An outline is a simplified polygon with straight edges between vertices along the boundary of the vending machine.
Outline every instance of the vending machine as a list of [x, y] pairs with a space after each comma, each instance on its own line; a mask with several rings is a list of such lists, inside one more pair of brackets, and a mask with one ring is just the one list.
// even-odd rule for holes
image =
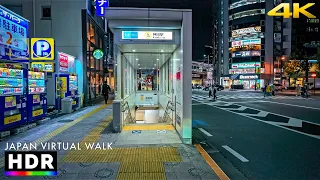
[[36, 68], [31, 68], [31, 69], [28, 73], [28, 92], [27, 101], [28, 107], [27, 105], [28, 111], [28, 122], [30, 122], [43, 119], [46, 117], [47, 110], [46, 83], [45, 79], [46, 75], [45, 72], [41, 72], [41, 70]]
[[59, 102], [60, 103], [60, 107], [61, 107], [61, 103], [58, 99], [58, 90], [60, 90], [60, 97], [61, 99], [66, 98], [68, 97], [73, 99], [72, 108], [74, 110], [78, 108], [80, 102], [78, 92], [78, 82], [77, 75], [73, 74], [63, 74], [59, 73], [61, 74], [55, 74], [55, 79], [56, 94], [55, 98], [56, 109]]
[[72, 109], [77, 109], [79, 107], [80, 103], [80, 99], [78, 93], [78, 82], [77, 75], [73, 74], [70, 74], [69, 77], [69, 86], [70, 96], [72, 97], [73, 101], [72, 105]]
[[27, 120], [26, 97], [26, 88], [25, 90], [26, 84], [26, 73], [27, 71], [23, 69], [22, 65], [18, 64], [1, 63], [0, 66], [0, 125], [0, 131], [2, 131], [25, 124]]

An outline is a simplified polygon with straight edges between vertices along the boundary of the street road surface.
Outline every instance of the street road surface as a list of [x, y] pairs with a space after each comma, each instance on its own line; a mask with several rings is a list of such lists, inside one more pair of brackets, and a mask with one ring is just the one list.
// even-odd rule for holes
[[[221, 91], [217, 92], [218, 100], [208, 99], [208, 92], [198, 91], [193, 91], [193, 120], [200, 120], [206, 122], [208, 126], [201, 127], [194, 129], [194, 133], [202, 134], [203, 140], [214, 147], [237, 169], [247, 178], [256, 180], [273, 179], [285, 180], [320, 179], [320, 99], [315, 97], [309, 99], [293, 96], [287, 96], [263, 97], [263, 94], [259, 92], [229, 91]], [[231, 174], [231, 179], [237, 179], [237, 176]], [[223, 166], [223, 170], [228, 171], [229, 167]]]

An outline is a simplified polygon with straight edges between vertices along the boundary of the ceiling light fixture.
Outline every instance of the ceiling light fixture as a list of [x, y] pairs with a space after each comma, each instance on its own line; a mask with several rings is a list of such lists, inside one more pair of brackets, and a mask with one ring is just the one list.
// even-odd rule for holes
[[131, 50], [134, 52], [136, 52], [136, 50]]
[[140, 59], [135, 59], [138, 61]]
[[164, 52], [164, 50], [161, 50], [161, 52]]
[[156, 60], [159, 61], [159, 59]]

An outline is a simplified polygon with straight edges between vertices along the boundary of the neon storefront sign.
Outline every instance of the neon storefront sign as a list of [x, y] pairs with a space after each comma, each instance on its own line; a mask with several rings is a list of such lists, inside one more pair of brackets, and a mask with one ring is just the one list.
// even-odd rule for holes
[[240, 46], [251, 45], [257, 45], [261, 44], [261, 39], [248, 39], [248, 40], [232, 41], [231, 44], [232, 42], [232, 47]]
[[236, 2], [231, 4], [229, 8], [230, 10], [233, 9], [247, 5], [251, 4], [262, 3], [260, 2], [265, 2], [265, 0], [241, 0]]
[[255, 33], [261, 32], [261, 26], [257, 26], [255, 27], [251, 27], [245, 28], [234, 30], [232, 32], [232, 37], [236, 37], [242, 34]]
[[259, 62], [248, 62], [244, 63], [233, 63], [232, 65], [232, 69], [236, 69], [249, 68], [259, 68], [261, 67], [261, 63]]
[[260, 51], [239, 51], [241, 52], [236, 52], [232, 53], [232, 57], [244, 57], [257, 56], [261, 56], [261, 55]]
[[258, 79], [259, 78], [258, 75], [240, 75], [239, 79], [242, 79], [240, 80], [245, 79]]

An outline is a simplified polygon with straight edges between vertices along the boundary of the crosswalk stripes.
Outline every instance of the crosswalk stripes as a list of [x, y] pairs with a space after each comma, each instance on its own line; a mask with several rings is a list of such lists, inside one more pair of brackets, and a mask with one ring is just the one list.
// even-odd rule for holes
[[[268, 96], [264, 97], [263, 95], [219, 95], [218, 94], [217, 99], [222, 100], [227, 100], [234, 99], [232, 100], [239, 99], [255, 99], [259, 100], [266, 99], [305, 99], [305, 98], [294, 96]], [[203, 95], [197, 95], [196, 94], [192, 95], [192, 97], [193, 100], [203, 101], [207, 101], [211, 99], [212, 99], [207, 96]]]

